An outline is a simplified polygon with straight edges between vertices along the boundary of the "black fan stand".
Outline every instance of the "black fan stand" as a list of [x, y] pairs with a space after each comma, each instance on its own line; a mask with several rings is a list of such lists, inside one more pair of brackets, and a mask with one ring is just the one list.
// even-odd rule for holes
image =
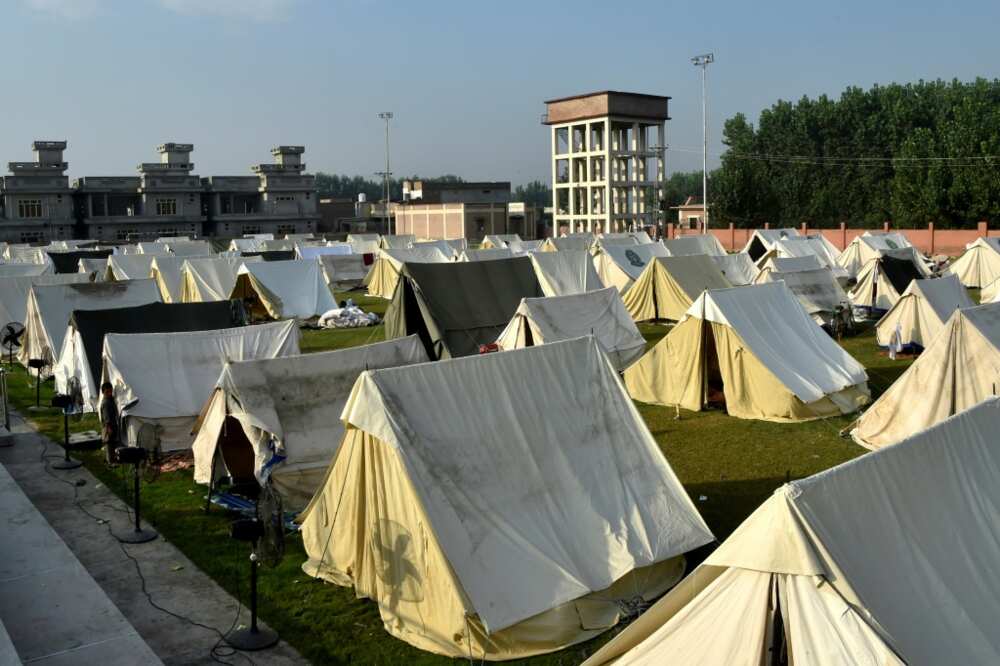
[[28, 407], [29, 411], [39, 411], [43, 409], [40, 403], [40, 385], [41, 381], [40, 376], [41, 370], [47, 366], [47, 362], [42, 359], [32, 358], [28, 360], [28, 368], [36, 370], [36, 405]]
[[[257, 570], [260, 565], [256, 553], [252, 549], [250, 557], [250, 600], [251, 622], [249, 627], [234, 630], [227, 634], [225, 638], [226, 642], [235, 649], [243, 651], [257, 651], [271, 647], [277, 643], [279, 639], [277, 632], [268, 628], [262, 628], [258, 626], [257, 610]], [[241, 519], [233, 522], [231, 526], [231, 537], [239, 541], [245, 541], [255, 545], [264, 535], [263, 523], [253, 519]]]
[[116, 452], [119, 463], [133, 465], [134, 475], [134, 499], [133, 503], [134, 521], [134, 527], [130, 531], [114, 533], [115, 538], [123, 543], [136, 544], [149, 542], [157, 538], [158, 534], [155, 530], [142, 528], [140, 513], [141, 509], [140, 492], [140, 466], [147, 458], [147, 451], [140, 447], [119, 447]]
[[69, 430], [69, 422], [68, 418], [72, 404], [72, 400], [69, 396], [58, 394], [52, 397], [51, 403], [52, 407], [61, 408], [63, 413], [64, 429], [64, 441], [63, 443], [64, 455], [63, 459], [50, 464], [50, 469], [61, 470], [69, 470], [76, 469], [82, 466], [82, 462], [71, 458], [70, 453]]

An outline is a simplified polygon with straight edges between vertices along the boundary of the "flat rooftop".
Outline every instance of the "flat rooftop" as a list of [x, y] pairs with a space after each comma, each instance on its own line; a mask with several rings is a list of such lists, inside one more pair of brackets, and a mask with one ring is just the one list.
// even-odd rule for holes
[[607, 116], [622, 116], [659, 122], [670, 119], [668, 111], [670, 96], [605, 90], [544, 101], [547, 107], [545, 124], [552, 125]]

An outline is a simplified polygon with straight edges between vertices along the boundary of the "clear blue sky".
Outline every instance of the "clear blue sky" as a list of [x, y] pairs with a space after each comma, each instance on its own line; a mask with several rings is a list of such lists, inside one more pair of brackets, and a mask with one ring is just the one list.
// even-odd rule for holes
[[549, 178], [547, 129], [539, 124], [545, 99], [606, 88], [672, 95], [668, 169], [699, 169], [700, 147], [700, 84], [690, 56], [713, 50], [717, 61], [709, 69], [711, 150], [717, 154], [723, 120], [742, 110], [753, 120], [776, 100], [840, 93], [846, 86], [940, 78], [996, 77], [1000, 68], [1000, 4], [994, 0], [975, 2], [826, 2], [707, 3], [634, 0], [630, 2], [479, 1], [285, 0], [0, 0], [4, 62], [0, 74], [4, 100], [0, 162], [28, 160], [32, 138], [68, 139], [70, 175], [130, 175], [140, 161], [155, 161], [154, 146], [166, 140], [194, 142], [197, 174], [249, 174], [249, 165], [270, 160], [269, 147], [280, 143], [305, 144], [308, 170], [370, 175], [382, 167], [383, 135], [377, 111], [393, 110], [393, 171], [398, 175], [455, 173], [468, 179], [525, 181]]

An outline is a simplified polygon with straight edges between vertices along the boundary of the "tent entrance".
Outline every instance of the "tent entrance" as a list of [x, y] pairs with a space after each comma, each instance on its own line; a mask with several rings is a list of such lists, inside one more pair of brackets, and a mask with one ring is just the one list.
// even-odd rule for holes
[[767, 248], [763, 244], [758, 237], [754, 237], [747, 251], [748, 255], [755, 264], [762, 256], [768, 252]]
[[704, 391], [703, 398], [703, 406], [726, 410], [726, 401], [724, 391], [724, 386], [714, 332], [711, 323], [703, 321], [702, 330], [703, 366], [702, 370]]
[[234, 488], [238, 486], [242, 489], [259, 488], [254, 471], [254, 454], [252, 446], [244, 431], [240, 422], [233, 417], [227, 415], [220, 433], [217, 445], [217, 450], [230, 477], [231, 483]]

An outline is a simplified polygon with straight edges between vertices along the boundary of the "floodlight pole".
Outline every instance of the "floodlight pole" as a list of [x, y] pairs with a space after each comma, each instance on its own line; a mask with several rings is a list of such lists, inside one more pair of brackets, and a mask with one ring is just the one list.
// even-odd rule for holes
[[388, 235], [392, 234], [390, 227], [389, 204], [390, 195], [389, 182], [389, 178], [391, 174], [390, 167], [390, 152], [389, 131], [390, 121], [393, 117], [393, 112], [380, 112], [377, 116], [385, 121], [385, 155], [386, 159], [384, 172], [382, 172], [384, 184], [384, 206], [385, 228]]
[[707, 99], [706, 85], [707, 66], [714, 62], [714, 53], [709, 53], [696, 56], [691, 59], [693, 64], [697, 67], [701, 67], [702, 101], [703, 131], [703, 204], [702, 233], [707, 235], [708, 229], [708, 208], [707, 185]]

